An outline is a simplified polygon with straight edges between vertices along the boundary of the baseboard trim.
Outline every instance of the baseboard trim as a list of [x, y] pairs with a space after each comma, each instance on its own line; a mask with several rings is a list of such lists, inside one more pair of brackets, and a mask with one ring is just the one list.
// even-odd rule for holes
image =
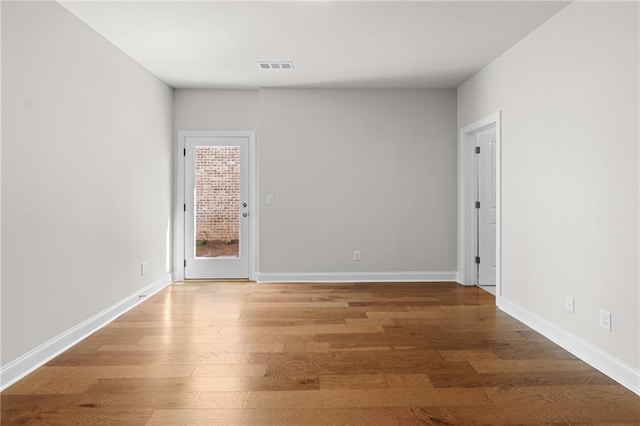
[[257, 281], [266, 283], [271, 282], [325, 282], [329, 283], [334, 282], [421, 282], [456, 281], [456, 271], [438, 271], [436, 272], [372, 272], [354, 273], [350, 272], [338, 273], [257, 273]]
[[53, 358], [68, 349], [139, 304], [171, 283], [169, 275], [149, 285], [66, 331], [0, 368], [0, 391], [4, 390]]
[[475, 282], [467, 283], [464, 280], [463, 274], [459, 273], [461, 272], [456, 272], [455, 275], [455, 281], [459, 284], [465, 286], [475, 286], [476, 284]]
[[547, 320], [513, 302], [500, 296], [497, 300], [498, 308], [527, 325], [593, 367], [640, 396], [640, 372], [625, 362], [596, 347], [579, 337], [570, 333]]

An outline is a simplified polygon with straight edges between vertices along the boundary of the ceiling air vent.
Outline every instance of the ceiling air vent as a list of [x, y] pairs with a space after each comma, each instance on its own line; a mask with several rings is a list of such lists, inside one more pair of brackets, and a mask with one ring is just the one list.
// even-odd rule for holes
[[271, 69], [288, 70], [292, 70], [294, 67], [292, 61], [258, 61], [257, 64], [260, 69], [265, 70]]

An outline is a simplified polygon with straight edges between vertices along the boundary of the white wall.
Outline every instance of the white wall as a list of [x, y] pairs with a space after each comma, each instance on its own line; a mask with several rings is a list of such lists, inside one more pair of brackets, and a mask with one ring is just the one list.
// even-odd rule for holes
[[258, 117], [258, 90], [221, 90], [175, 89], [174, 94], [174, 134], [181, 130], [256, 130]]
[[[456, 271], [456, 181], [455, 90], [281, 89], [264, 89], [260, 91], [258, 136], [260, 195], [260, 245], [259, 270], [263, 278], [284, 277], [293, 273], [292, 279], [324, 273], [379, 273], [427, 272]], [[266, 193], [275, 194], [275, 205], [266, 206]], [[353, 249], [361, 250], [361, 262], [353, 262]]]
[[[1, 180], [2, 172], [2, 160], [1, 162], [2, 154], [2, 102], [0, 102], [0, 307], [1, 309], [2, 277], [2, 246], [1, 242], [2, 234], [2, 196], [1, 198], [2, 190]], [[2, 99], [2, 57], [1, 53], [2, 41], [2, 2], [0, 2], [0, 99]], [[0, 335], [0, 367], [2, 364], [2, 339]], [[2, 329], [2, 316], [0, 312], [0, 334]]]
[[[455, 90], [279, 89], [255, 90], [175, 90], [174, 130], [257, 130], [259, 210], [259, 280], [324, 279], [451, 279], [456, 268], [456, 199]], [[361, 250], [362, 260], [354, 263], [351, 256], [354, 249]], [[276, 204], [266, 206], [266, 193], [275, 194]]]
[[[172, 90], [55, 2], [3, 2], [2, 9], [2, 241], [2, 360], [3, 366], [151, 283], [169, 280], [166, 268], [166, 236], [171, 200], [171, 148]], [[149, 274], [141, 276], [140, 263], [147, 261]]]
[[[458, 88], [458, 126], [462, 127], [496, 111], [502, 110], [503, 301], [511, 310], [530, 317], [540, 326], [594, 350], [637, 377], [640, 366], [639, 339], [639, 167], [638, 2], [574, 2]], [[606, 331], [598, 326], [598, 308], [609, 310], [613, 316], [613, 332]], [[575, 315], [564, 310], [565, 295], [575, 296]]]

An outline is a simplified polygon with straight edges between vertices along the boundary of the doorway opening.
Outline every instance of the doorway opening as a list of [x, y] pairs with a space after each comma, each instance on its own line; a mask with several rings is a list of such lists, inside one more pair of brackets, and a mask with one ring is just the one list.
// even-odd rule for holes
[[466, 126], [461, 129], [458, 149], [459, 173], [459, 197], [458, 220], [459, 225], [458, 258], [458, 282], [464, 285], [478, 285], [500, 298], [502, 293], [501, 272], [501, 164], [500, 160], [501, 136], [501, 116], [499, 112]]
[[477, 285], [494, 295], [496, 294], [496, 175], [496, 127], [491, 127], [476, 134], [475, 159], [475, 171], [474, 176], [476, 183], [475, 205], [476, 215], [476, 233], [477, 245], [476, 254], [477, 276]]
[[174, 268], [176, 280], [193, 279], [255, 279], [257, 214], [255, 180], [255, 132], [223, 131], [179, 131], [178, 152], [176, 164], [176, 221], [174, 229]]

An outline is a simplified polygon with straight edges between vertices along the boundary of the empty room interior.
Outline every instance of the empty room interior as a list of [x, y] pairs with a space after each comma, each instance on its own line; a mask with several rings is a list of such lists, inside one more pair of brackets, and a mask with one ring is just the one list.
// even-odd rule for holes
[[1, 424], [301, 424], [640, 424], [640, 2], [634, 1], [238, 1], [1, 1], [1, 185], [0, 380]]

